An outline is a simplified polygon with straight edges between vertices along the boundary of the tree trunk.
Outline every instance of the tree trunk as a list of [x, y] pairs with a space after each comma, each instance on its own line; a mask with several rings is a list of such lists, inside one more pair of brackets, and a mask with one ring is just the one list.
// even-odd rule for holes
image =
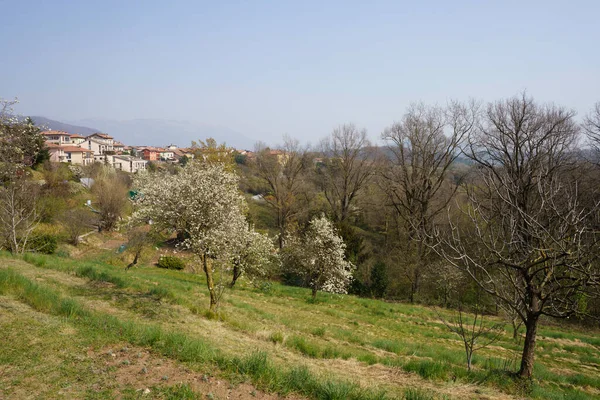
[[467, 370], [470, 371], [471, 371], [472, 363], [472, 356], [473, 354], [471, 349], [471, 351], [467, 350]]
[[536, 341], [538, 320], [540, 316], [536, 315], [529, 315], [525, 325], [526, 327], [526, 333], [520, 369], [518, 375], [523, 378], [531, 378], [534, 366], [534, 356]]
[[203, 258], [203, 268], [205, 272], [207, 280], [207, 284], [209, 292], [210, 298], [210, 311], [214, 311], [217, 305], [217, 298], [214, 286], [214, 282], [213, 277], [212, 268], [208, 265], [207, 256], [205, 253], [202, 258]]
[[126, 268], [126, 270], [130, 269], [132, 267], [137, 264], [139, 256], [141, 252], [142, 251], [137, 251], [133, 260]]
[[317, 293], [317, 289], [318, 288], [314, 287], [312, 289], [312, 299], [315, 300], [316, 298]]
[[233, 270], [233, 275], [231, 283], [230, 282], [229, 286], [231, 289], [235, 284], [238, 278], [241, 276], [242, 272], [239, 266], [238, 265], [234, 265]]

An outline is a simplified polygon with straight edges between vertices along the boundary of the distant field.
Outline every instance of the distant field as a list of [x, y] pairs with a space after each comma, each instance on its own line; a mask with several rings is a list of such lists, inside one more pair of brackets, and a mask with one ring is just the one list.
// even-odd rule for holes
[[577, 399], [600, 398], [600, 332], [571, 331], [557, 327], [543, 327], [539, 333], [535, 380], [529, 389], [514, 384], [505, 371], [517, 369], [520, 348], [508, 330], [500, 341], [475, 355], [473, 372], [466, 372], [462, 344], [440, 321], [432, 308], [320, 293], [316, 303], [311, 303], [309, 290], [273, 284], [270, 290], [258, 290], [242, 281], [234, 289], [226, 291], [219, 320], [206, 313], [208, 298], [203, 276], [144, 265], [125, 272], [122, 267], [100, 262], [109, 258], [97, 254], [94, 261], [35, 255], [17, 258], [2, 253], [0, 264], [0, 398], [87, 398], [244, 399], [248, 398], [391, 399], [508, 399], [529, 397], [543, 399]]

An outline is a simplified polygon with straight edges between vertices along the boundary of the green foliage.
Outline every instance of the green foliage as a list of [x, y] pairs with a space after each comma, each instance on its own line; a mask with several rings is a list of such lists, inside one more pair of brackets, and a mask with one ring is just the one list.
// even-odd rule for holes
[[371, 271], [371, 281], [370, 290], [373, 297], [380, 298], [384, 297], [387, 288], [389, 283], [389, 279], [386, 265], [381, 261], [376, 262]]
[[60, 197], [56, 197], [51, 195], [45, 195], [40, 197], [37, 203], [38, 210], [40, 218], [40, 222], [45, 223], [55, 223], [58, 219], [57, 217], [61, 215], [67, 207], [67, 203], [65, 199]]
[[30, 251], [46, 254], [54, 254], [58, 246], [58, 242], [57, 237], [51, 234], [43, 233], [32, 235], [28, 240], [27, 246]]
[[179, 258], [175, 256], [162, 255], [159, 259], [157, 266], [161, 268], [171, 269], [178, 270], [183, 270], [185, 267], [185, 262]]
[[239, 153], [236, 153], [234, 157], [235, 163], [238, 164], [242, 165], [246, 165], [247, 161], [247, 156]]

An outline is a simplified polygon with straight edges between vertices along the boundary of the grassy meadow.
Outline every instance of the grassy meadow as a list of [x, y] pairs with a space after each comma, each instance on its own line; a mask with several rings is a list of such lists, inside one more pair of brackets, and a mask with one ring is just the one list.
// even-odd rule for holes
[[233, 289], [226, 290], [218, 316], [207, 313], [208, 296], [203, 275], [186, 271], [164, 270], [147, 263], [126, 272], [111, 250], [89, 252], [76, 258], [29, 254], [19, 259], [4, 252], [0, 257], [0, 388], [0, 398], [59, 398], [262, 399], [290, 398], [295, 399], [577, 399], [600, 398], [600, 331], [574, 330], [545, 323], [539, 333], [534, 381], [516, 383], [509, 374], [517, 369], [521, 344], [513, 339], [508, 324], [501, 340], [475, 354], [472, 371], [467, 373], [463, 343], [440, 322], [438, 313], [450, 313], [422, 306], [319, 293], [316, 302], [311, 301], [309, 290], [275, 284], [258, 289], [242, 279]]

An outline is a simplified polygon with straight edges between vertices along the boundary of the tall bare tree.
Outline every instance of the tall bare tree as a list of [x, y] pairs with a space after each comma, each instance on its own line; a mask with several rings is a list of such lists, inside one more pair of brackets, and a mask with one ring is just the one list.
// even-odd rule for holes
[[279, 233], [278, 240], [279, 248], [283, 247], [284, 238], [290, 222], [302, 211], [298, 203], [303, 192], [304, 180], [304, 174], [308, 165], [307, 151], [299, 145], [299, 141], [286, 136], [282, 147], [278, 150], [272, 150], [259, 144], [256, 156], [251, 165], [253, 166], [257, 174], [267, 185], [269, 190], [264, 197], [267, 204], [275, 210]]
[[334, 221], [344, 223], [349, 218], [358, 195], [362, 192], [375, 172], [374, 152], [365, 129], [360, 130], [353, 124], [344, 124], [334, 129], [331, 135], [321, 142], [321, 147], [324, 157], [323, 164], [318, 170], [318, 182], [330, 206]]
[[475, 164], [475, 178], [464, 186], [469, 202], [464, 211], [470, 224], [460, 226], [450, 219], [451, 228], [449, 236], [437, 243], [436, 250], [451, 263], [465, 271], [481, 288], [518, 314], [525, 326], [526, 331], [519, 376], [532, 377], [538, 324], [542, 315], [564, 319], [584, 311], [583, 302], [588, 294], [600, 284], [600, 274], [598, 268], [598, 232], [590, 227], [590, 215], [597, 215], [597, 204], [590, 208], [582, 207], [577, 194], [579, 183], [572, 172], [574, 147], [580, 130], [574, 120], [574, 112], [554, 105], [539, 105], [524, 94], [506, 100], [489, 104], [481, 125], [469, 138], [467, 155]]
[[446, 108], [416, 104], [411, 105], [401, 121], [394, 124], [383, 132], [382, 137], [387, 143], [391, 156], [387, 166], [382, 173], [382, 187], [387, 194], [390, 204], [404, 224], [407, 235], [407, 254], [414, 254], [414, 261], [409, 264], [406, 275], [411, 283], [410, 300], [414, 302], [414, 296], [418, 292], [423, 271], [430, 251], [424, 242], [431, 232], [432, 222], [437, 215], [446, 208], [456, 189], [457, 185], [447, 185], [449, 169], [460, 153], [460, 145], [465, 137], [473, 128], [477, 118], [478, 105], [473, 102], [467, 105], [453, 102]]
[[[600, 102], [597, 102], [594, 107], [591, 111], [584, 119], [583, 127], [587, 137], [591, 145], [597, 154], [600, 154]], [[597, 159], [596, 163], [600, 163]]]

